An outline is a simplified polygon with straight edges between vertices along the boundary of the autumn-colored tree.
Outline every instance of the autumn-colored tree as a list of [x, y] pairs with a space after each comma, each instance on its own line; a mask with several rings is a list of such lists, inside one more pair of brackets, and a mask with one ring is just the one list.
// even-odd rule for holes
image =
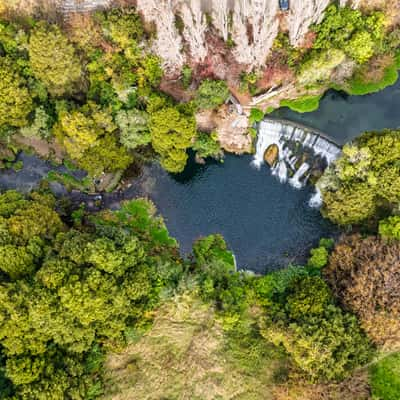
[[330, 258], [328, 266], [324, 270], [324, 275], [331, 286], [335, 295], [342, 304], [358, 316], [364, 329], [375, 343], [392, 347], [400, 345], [400, 246], [398, 242], [389, 243], [375, 236], [364, 238], [358, 235], [344, 236], [336, 246]]

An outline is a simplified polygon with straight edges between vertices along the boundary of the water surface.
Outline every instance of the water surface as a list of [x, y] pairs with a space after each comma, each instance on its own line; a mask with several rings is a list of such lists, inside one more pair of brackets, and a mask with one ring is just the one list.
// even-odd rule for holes
[[268, 167], [263, 166], [258, 170], [250, 166], [252, 156], [240, 156], [227, 155], [223, 164], [214, 162], [201, 166], [190, 162], [184, 173], [173, 177], [155, 165], [145, 170], [139, 181], [130, 191], [136, 195], [146, 196], [153, 200], [164, 218], [171, 235], [177, 238], [184, 253], [189, 252], [193, 241], [202, 236], [214, 233], [221, 233], [236, 256], [237, 262], [240, 268], [263, 272], [285, 266], [289, 263], [303, 263], [310, 248], [317, 243], [320, 237], [334, 235], [335, 229], [331, 224], [321, 218], [319, 211], [308, 206], [308, 202], [311, 195], [311, 188], [297, 190], [287, 184], [281, 184], [275, 177], [271, 176]]
[[301, 123], [318, 129], [328, 134], [335, 139], [337, 143], [343, 144], [359, 135], [362, 131], [381, 130], [385, 128], [391, 128], [395, 129], [400, 127], [400, 79], [396, 84], [385, 89], [377, 93], [361, 96], [350, 96], [343, 92], [338, 92], [331, 90], [326, 93], [320, 103], [319, 109], [313, 112], [301, 114], [293, 111], [285, 107], [274, 111], [271, 115], [275, 117], [287, 119]]
[[[175, 176], [168, 174], [156, 165], [145, 167], [142, 176], [124, 194], [104, 194], [104, 206], [116, 208], [122, 198], [128, 199], [137, 196], [146, 196], [152, 199], [163, 216], [171, 233], [180, 242], [183, 253], [189, 252], [193, 241], [202, 236], [213, 233], [222, 233], [235, 254], [240, 268], [262, 272], [284, 266], [289, 262], [303, 263], [311, 247], [315, 246], [321, 236], [335, 235], [338, 230], [322, 218], [318, 210], [309, 208], [307, 203], [311, 194], [312, 188], [297, 190], [286, 184], [280, 184], [276, 178], [271, 176], [268, 168], [263, 165], [259, 171], [251, 167], [252, 156], [238, 156], [227, 155], [224, 163], [209, 162], [205, 165], [198, 165], [191, 161], [183, 173]], [[277, 110], [272, 115], [278, 118], [286, 118], [320, 130], [328, 134], [338, 143], [343, 143], [356, 137], [363, 131], [387, 128], [396, 128], [400, 126], [400, 81], [397, 84], [379, 93], [360, 97], [329, 91], [322, 100], [319, 110], [311, 113], [299, 114], [286, 109]], [[24, 169], [18, 172], [10, 171], [0, 172], [0, 188], [5, 189], [14, 188], [27, 191], [36, 186], [49, 170], [54, 169], [51, 164], [23, 154]], [[75, 193], [70, 196], [78, 200], [90, 200], [90, 196]], [[55, 185], [57, 192], [61, 194], [60, 187]]]

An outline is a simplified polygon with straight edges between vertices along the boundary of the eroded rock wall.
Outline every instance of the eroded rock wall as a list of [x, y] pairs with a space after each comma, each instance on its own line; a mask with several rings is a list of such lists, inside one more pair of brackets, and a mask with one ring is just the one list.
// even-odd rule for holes
[[318, 23], [323, 19], [324, 11], [331, 1], [329, 0], [292, 0], [290, 9], [287, 18], [287, 24], [289, 31], [289, 36], [291, 44], [298, 47], [301, 44], [311, 25], [315, 23]]
[[[210, 15], [213, 28], [225, 42], [230, 41], [234, 43], [232, 54], [236, 62], [243, 65], [249, 70], [262, 66], [271, 50], [274, 40], [282, 27], [287, 27], [291, 43], [296, 46], [301, 45], [311, 25], [319, 22], [323, 17], [324, 11], [332, 0], [290, 0], [290, 10], [284, 12], [280, 9], [278, 0], [145, 0], [137, 0], [137, 7], [147, 21], [152, 21], [156, 25], [158, 38], [153, 49], [164, 59], [164, 67], [170, 70], [182, 67], [188, 55], [192, 61], [200, 62], [206, 58], [207, 54], [212, 51], [207, 44], [206, 31], [211, 28], [206, 24], [206, 14]], [[175, 21], [178, 14], [184, 23], [182, 34], [178, 32]], [[341, 4], [349, 3], [356, 7], [359, 0], [342, 0]], [[187, 49], [186, 53], [182, 54], [183, 47]]]

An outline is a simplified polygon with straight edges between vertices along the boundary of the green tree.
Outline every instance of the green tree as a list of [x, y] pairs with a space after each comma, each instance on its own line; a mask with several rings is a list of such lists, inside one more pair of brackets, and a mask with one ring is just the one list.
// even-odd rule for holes
[[91, 176], [98, 176], [105, 172], [110, 172], [126, 168], [132, 161], [132, 159], [124, 148], [118, 145], [116, 134], [117, 126], [109, 114], [93, 103], [89, 103], [79, 109], [68, 112], [64, 110], [60, 112], [58, 122], [54, 127], [54, 133], [58, 140], [62, 143], [70, 157], [77, 162], [78, 166], [88, 171]]
[[256, 286], [257, 297], [261, 300], [265, 310], [265, 317], [262, 323], [262, 334], [269, 341], [276, 345], [282, 346], [288, 354], [294, 365], [306, 378], [313, 382], [337, 380], [342, 379], [350, 373], [352, 369], [367, 362], [371, 355], [371, 347], [368, 340], [362, 331], [355, 317], [343, 311], [334, 304], [331, 292], [326, 283], [318, 276], [310, 276], [306, 269], [292, 267], [266, 276]]
[[216, 131], [209, 134], [207, 133], [198, 132], [194, 143], [192, 147], [194, 151], [196, 151], [197, 155], [202, 158], [212, 157], [216, 159], [222, 158], [223, 152], [218, 141], [217, 135]]
[[312, 256], [308, 259], [307, 264], [308, 267], [319, 269], [323, 267], [327, 264], [329, 255], [328, 251], [325, 247], [321, 246], [310, 250], [310, 255]]
[[115, 135], [108, 134], [97, 139], [95, 144], [84, 152], [82, 156], [78, 161], [78, 165], [89, 173], [89, 175], [94, 177], [99, 176], [105, 172], [114, 172], [120, 170], [124, 170], [132, 163], [133, 159], [126, 149], [119, 144]]
[[355, 317], [344, 313], [339, 309], [333, 306], [327, 306], [322, 315], [309, 317], [306, 321], [299, 323], [294, 321], [287, 325], [276, 323], [263, 329], [263, 335], [274, 344], [283, 346], [291, 358], [296, 367], [300, 369], [311, 382], [338, 380], [343, 379], [353, 369], [367, 362], [371, 356], [370, 344], [360, 329]]
[[286, 303], [285, 307], [290, 318], [299, 321], [314, 316], [323, 315], [324, 311], [332, 302], [332, 297], [329, 289], [325, 282], [320, 278], [316, 276], [308, 277], [300, 277], [293, 280], [287, 288], [286, 297]]
[[31, 125], [26, 127], [21, 128], [20, 132], [23, 136], [28, 137], [47, 139], [50, 137], [50, 123], [51, 125], [50, 116], [46, 112], [46, 110], [42, 106], [35, 109], [35, 116], [33, 121]]
[[128, 149], [133, 149], [139, 146], [145, 145], [151, 142], [151, 135], [149, 129], [149, 118], [146, 112], [141, 111], [136, 109], [130, 110], [122, 110], [117, 113], [115, 120], [120, 130], [120, 143]]
[[56, 96], [60, 96], [74, 92], [76, 84], [82, 79], [82, 74], [81, 63], [75, 52], [74, 48], [56, 25], [51, 25], [39, 24], [34, 29], [31, 34], [29, 42], [29, 55], [30, 63], [34, 76], [43, 82], [51, 95]]
[[155, 151], [161, 155], [161, 164], [167, 171], [175, 173], [183, 171], [188, 157], [185, 150], [190, 146], [196, 133], [196, 123], [193, 115], [188, 115], [181, 112], [176, 108], [172, 107], [166, 107], [152, 113], [150, 120], [150, 129], [152, 141], [152, 145]]
[[357, 62], [361, 64], [365, 62], [373, 56], [380, 48], [385, 32], [385, 17], [382, 12], [376, 11], [368, 15], [363, 14], [361, 11], [346, 7], [339, 7], [336, 5], [331, 5], [326, 9], [324, 20], [319, 24], [314, 26], [314, 30], [317, 36], [312, 48], [320, 50], [335, 49], [344, 51], [348, 57], [352, 58]]

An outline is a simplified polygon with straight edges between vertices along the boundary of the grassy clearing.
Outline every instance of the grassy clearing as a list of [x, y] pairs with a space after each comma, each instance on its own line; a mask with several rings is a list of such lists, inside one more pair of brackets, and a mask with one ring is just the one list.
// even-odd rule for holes
[[371, 366], [369, 371], [370, 375], [370, 382], [373, 398], [377, 400], [396, 400], [400, 399], [400, 352], [388, 356], [379, 361], [375, 364]]
[[348, 82], [342, 86], [332, 87], [336, 90], [343, 90], [347, 93], [351, 95], [364, 95], [377, 92], [384, 89], [389, 86], [395, 84], [398, 79], [398, 71], [400, 68], [400, 51], [395, 58], [390, 58], [391, 60], [390, 64], [385, 67], [382, 72], [380, 76], [376, 79], [366, 78], [362, 72], [356, 73], [354, 77]]
[[318, 109], [320, 100], [323, 95], [311, 96], [306, 95], [297, 99], [289, 100], [281, 100], [280, 107], [287, 107], [296, 112], [302, 113], [314, 111]]
[[214, 310], [189, 295], [183, 295], [162, 307], [157, 312], [152, 329], [135, 342], [129, 345], [122, 353], [109, 355], [106, 364], [106, 389], [104, 399], [120, 400], [124, 399], [151, 400], [169, 399], [205, 400], [224, 399], [247, 400], [273, 400], [272, 390], [274, 378], [284, 366], [284, 361], [263, 340], [259, 340], [250, 325], [242, 328], [247, 340], [243, 340], [243, 336], [238, 337], [224, 334], [221, 324], [216, 322]]
[[62, 173], [54, 171], [49, 171], [47, 178], [48, 180], [54, 182], [58, 182], [65, 186], [69, 190], [76, 189], [82, 191], [88, 191], [92, 184], [90, 178], [86, 177], [80, 180], [71, 175], [67, 173]]

